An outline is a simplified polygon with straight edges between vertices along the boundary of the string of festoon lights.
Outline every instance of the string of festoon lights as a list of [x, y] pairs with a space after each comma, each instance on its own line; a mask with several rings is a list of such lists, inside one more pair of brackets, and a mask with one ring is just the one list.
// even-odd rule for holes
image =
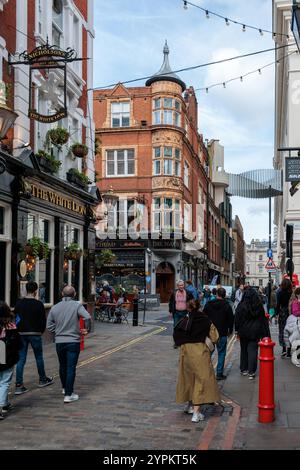
[[230, 24], [235, 24], [243, 27], [241, 31], [246, 32], [246, 28], [258, 31], [261, 36], [265, 34], [263, 33], [272, 34], [274, 39], [278, 36], [282, 36], [290, 39], [288, 34], [279, 33], [262, 28], [247, 24], [222, 15], [195, 4], [187, 0], [181, 0], [183, 3], [183, 7], [186, 11], [188, 8], [188, 6], [194, 7], [199, 9], [205, 13], [207, 19], [210, 19], [211, 16], [213, 16], [224, 20], [226, 26], [230, 26]]
[[197, 88], [193, 91], [204, 91], [208, 94], [210, 89], [220, 86], [223, 86], [223, 88], [226, 88], [227, 84], [232, 83], [230, 82], [238, 81], [243, 82], [246, 77], [251, 75], [256, 74], [262, 75], [262, 71], [267, 68], [275, 64], [278, 64], [285, 59], [293, 54], [298, 54], [297, 50], [285, 55], [279, 59], [276, 60], [258, 68], [258, 69], [253, 70], [242, 75], [237, 76], [233, 78], [223, 81], [208, 86], [200, 87], [202, 88]]

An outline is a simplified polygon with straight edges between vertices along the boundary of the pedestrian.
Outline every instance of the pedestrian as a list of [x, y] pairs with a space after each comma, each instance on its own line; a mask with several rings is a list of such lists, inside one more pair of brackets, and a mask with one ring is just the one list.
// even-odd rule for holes
[[200, 301], [192, 299], [188, 303], [188, 313], [175, 327], [173, 336], [175, 344], [180, 347], [180, 355], [176, 395], [176, 403], [187, 403], [183, 411], [189, 414], [193, 414], [192, 418], [192, 422], [198, 422], [204, 420], [205, 416], [201, 412], [201, 404], [220, 402], [220, 394], [216, 380], [212, 363], [210, 351], [206, 343], [206, 338], [209, 337], [212, 342], [216, 343], [219, 337], [218, 333], [216, 328], [206, 314], [200, 310]]
[[44, 305], [46, 302], [46, 287], [45, 283], [41, 283], [39, 290], [39, 299]]
[[17, 301], [15, 307], [15, 315], [18, 320], [17, 327], [21, 337], [22, 343], [22, 347], [19, 353], [19, 359], [16, 370], [16, 380], [15, 395], [20, 395], [27, 392], [28, 390], [24, 385], [23, 377], [24, 373], [24, 368], [26, 363], [28, 348], [29, 344], [32, 347], [34, 354], [39, 377], [39, 387], [44, 387], [54, 383], [53, 377], [47, 377], [44, 364], [43, 351], [42, 334], [44, 333], [46, 325], [46, 315], [44, 305], [41, 301], [36, 299], [38, 292], [38, 283], [30, 281], [25, 285], [27, 296]]
[[211, 292], [211, 297], [210, 295], [209, 302], [210, 302], [217, 299], [217, 288], [213, 288]]
[[250, 380], [255, 378], [257, 367], [258, 345], [259, 340], [265, 337], [270, 337], [269, 323], [266, 317], [263, 305], [259, 295], [255, 289], [250, 287], [246, 289], [240, 302], [236, 310], [234, 320], [236, 333], [240, 341], [240, 368], [241, 374], [245, 376], [248, 375]]
[[0, 302], [0, 420], [4, 419], [7, 413], [12, 410], [12, 406], [8, 399], [8, 392], [13, 376], [14, 367], [19, 359], [19, 351], [22, 346], [21, 338], [17, 330], [17, 328], [14, 322], [14, 318], [8, 305], [4, 302]]
[[87, 334], [86, 328], [81, 331], [79, 321], [80, 317], [87, 321], [91, 319], [90, 315], [80, 302], [75, 300], [76, 292], [73, 286], [65, 286], [62, 292], [62, 301], [52, 307], [47, 318], [47, 329], [55, 335], [56, 350], [59, 362], [59, 373], [64, 396], [64, 403], [70, 403], [78, 400], [79, 396], [74, 393], [74, 385], [76, 373], [76, 368], [80, 352], [80, 340], [81, 334]]
[[277, 302], [276, 313], [278, 316], [279, 338], [279, 343], [282, 348], [281, 358], [286, 357], [287, 353], [286, 347], [284, 341], [284, 330], [289, 313], [289, 303], [292, 293], [292, 282], [288, 279], [283, 279], [280, 286], [280, 289], [277, 294]]
[[[192, 294], [185, 289], [183, 280], [179, 280], [177, 283], [177, 290], [171, 294], [169, 302], [169, 312], [173, 317], [174, 329], [176, 325], [181, 319], [181, 318], [185, 317], [187, 313], [187, 302], [193, 298]], [[175, 350], [177, 347], [174, 343]]]
[[242, 298], [244, 291], [245, 285], [241, 283], [235, 293], [235, 298], [233, 306], [233, 311], [235, 312], [237, 308], [237, 307], [242, 299]]
[[193, 286], [193, 284], [192, 280], [187, 280], [186, 283], [186, 291], [190, 293], [195, 300], [199, 300], [199, 293], [197, 289]]
[[208, 286], [206, 285], [203, 290], [202, 305], [203, 309], [204, 308], [207, 302], [210, 301], [211, 297], [211, 292]]
[[273, 285], [271, 291], [270, 298], [269, 311], [270, 319], [270, 323], [272, 323], [272, 318], [275, 316], [276, 312], [277, 301], [276, 290], [277, 289], [275, 285]]
[[217, 329], [219, 334], [219, 339], [216, 345], [218, 353], [217, 376], [216, 375], [217, 380], [222, 380], [226, 379], [226, 377], [223, 372], [224, 372], [225, 357], [226, 357], [227, 342], [228, 337], [232, 334], [233, 330], [234, 318], [232, 309], [230, 305], [226, 299], [226, 290], [222, 287], [217, 289], [216, 300], [213, 300], [207, 303], [204, 309], [204, 313], [208, 316]]
[[284, 332], [284, 344], [286, 348], [286, 357], [291, 358], [292, 352], [296, 351], [300, 338], [300, 289], [299, 287], [295, 289], [294, 293], [291, 298], [289, 308], [291, 314], [288, 317], [285, 325]]

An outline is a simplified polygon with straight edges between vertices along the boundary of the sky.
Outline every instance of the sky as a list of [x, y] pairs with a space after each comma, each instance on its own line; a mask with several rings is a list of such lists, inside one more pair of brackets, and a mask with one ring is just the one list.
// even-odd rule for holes
[[[170, 65], [174, 70], [274, 47], [272, 35], [248, 29], [243, 33], [242, 27], [234, 24], [227, 27], [224, 20], [211, 16], [207, 19], [205, 13], [197, 8], [190, 6], [185, 11], [182, 0], [95, 0], [94, 87], [104, 87], [111, 84], [140, 77], [150, 76], [159, 70], [162, 64], [164, 43], [167, 38], [170, 51]], [[199, 125], [198, 130], [205, 139], [218, 139], [225, 149], [225, 170], [232, 173], [238, 173], [252, 169], [272, 168], [274, 149], [274, 89], [275, 65], [262, 69], [262, 74], [256, 73], [245, 78], [229, 84], [224, 89], [222, 85], [209, 90], [208, 94], [204, 91], [197, 91]], [[189, 86], [193, 86], [195, 90], [228, 80], [258, 69], [274, 61], [274, 51], [186, 72], [180, 72], [179, 77]], [[248, 2], [241, 0], [191, 0], [192, 3], [235, 20], [264, 29], [272, 30], [272, 0], [252, 0]], [[253, 239], [268, 239], [268, 200], [252, 200], [234, 197], [232, 201], [234, 215], [238, 215], [244, 228], [244, 236], [247, 243]], [[144, 81], [138, 81], [131, 86], [144, 86]]]

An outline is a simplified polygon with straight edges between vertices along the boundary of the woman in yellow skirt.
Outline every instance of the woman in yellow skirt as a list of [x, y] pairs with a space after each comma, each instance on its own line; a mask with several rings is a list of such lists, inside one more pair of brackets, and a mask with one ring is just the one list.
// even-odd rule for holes
[[209, 349], [205, 342], [207, 336], [214, 343], [218, 342], [219, 335], [217, 330], [211, 321], [200, 309], [200, 303], [196, 300], [192, 300], [188, 302], [188, 315], [177, 324], [173, 335], [175, 344], [180, 347], [180, 355], [178, 377], [176, 393], [176, 403], [182, 403], [189, 402], [184, 411], [191, 414], [193, 413], [192, 422], [198, 422], [204, 420], [204, 415], [200, 412], [201, 405], [214, 402], [219, 402], [221, 398], [213, 367], [211, 360], [211, 354]]

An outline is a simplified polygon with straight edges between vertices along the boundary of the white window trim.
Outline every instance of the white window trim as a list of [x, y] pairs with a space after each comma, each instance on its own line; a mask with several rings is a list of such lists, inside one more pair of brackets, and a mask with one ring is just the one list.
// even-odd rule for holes
[[5, 259], [6, 266], [5, 275], [6, 279], [5, 286], [5, 300], [8, 305], [10, 305], [10, 290], [11, 268], [12, 242], [11, 238], [12, 234], [12, 213], [10, 205], [1, 202], [0, 207], [4, 207], [4, 234], [0, 234], [0, 241], [6, 243], [6, 261]]
[[[72, 234], [74, 229], [77, 229], [79, 232], [79, 239], [78, 244], [83, 251], [83, 241], [84, 235], [82, 226], [67, 222], [64, 226], [70, 228], [68, 235], [67, 245], [73, 242], [69, 239], [69, 235]], [[82, 255], [80, 259], [79, 272], [79, 292], [77, 292], [78, 298], [78, 299], [81, 303], [83, 299], [82, 295], [83, 283], [83, 259]], [[68, 260], [68, 284], [71, 285], [72, 283], [72, 260]]]
[[[128, 148], [124, 149], [107, 149], [105, 150], [106, 154], [106, 178], [120, 178], [135, 177], [136, 175], [136, 157], [135, 152], [136, 152], [135, 148]], [[116, 173], [117, 169], [117, 151], [122, 151], [126, 152], [124, 160], [125, 168], [125, 174], [120, 175]], [[113, 150], [114, 154], [114, 171], [115, 171], [113, 175], [108, 175], [108, 165], [107, 152], [108, 152]], [[129, 150], [133, 150], [134, 152], [134, 160], [133, 158], [134, 166], [134, 174], [128, 173], [128, 156], [127, 151]]]
[[[124, 100], [122, 101], [111, 101], [110, 104], [110, 108], [111, 120], [110, 125], [111, 123], [111, 128], [115, 129], [124, 128], [129, 128], [130, 126], [131, 118], [130, 120], [131, 114], [131, 101], [129, 100]], [[118, 114], [120, 119], [120, 123], [122, 123], [122, 115], [125, 114], [129, 114], [129, 125], [127, 126], [121, 126], [123, 125], [113, 127], [113, 116], [117, 115]], [[124, 104], [129, 104], [129, 111], [126, 112], [120, 111], [117, 113], [113, 113], [112, 110], [112, 106], [115, 104], [121, 105]]]
[[[176, 229], [181, 230], [182, 223], [181, 216], [181, 203], [180, 199], [172, 197], [166, 199], [172, 199], [172, 209], [167, 208], [164, 201], [165, 197], [161, 196], [157, 196], [152, 199], [152, 232], [158, 232], [169, 226], [167, 223], [165, 226], [165, 217], [167, 213], [172, 212], [173, 216], [173, 227], [176, 231]], [[155, 228], [155, 214], [160, 214], [160, 228]], [[177, 212], [180, 216], [180, 222], [179, 226], [175, 226], [176, 216]], [[155, 199], [160, 199], [160, 208], [155, 208]], [[177, 210], [175, 201], [179, 201], [179, 207]]]

